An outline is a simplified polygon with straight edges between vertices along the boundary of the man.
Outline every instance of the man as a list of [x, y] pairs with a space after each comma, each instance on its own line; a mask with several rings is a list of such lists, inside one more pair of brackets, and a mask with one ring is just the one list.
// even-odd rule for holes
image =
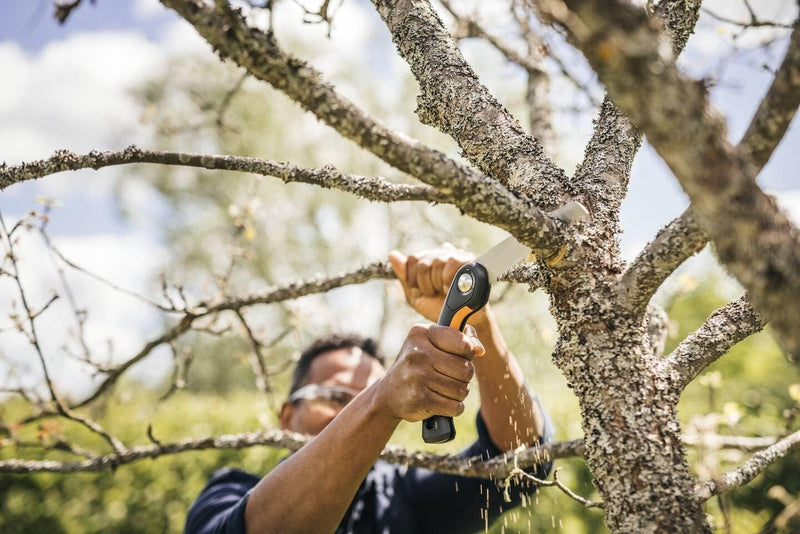
[[[552, 437], [552, 427], [536, 398], [525, 387], [522, 372], [504, 342], [491, 310], [487, 308], [472, 317], [465, 332], [434, 324], [412, 326], [392, 367], [385, 371], [376, 345], [368, 340], [345, 338], [323, 341], [303, 353], [293, 377], [290, 396], [279, 413], [282, 428], [317, 436], [261, 479], [237, 470], [223, 470], [213, 476], [189, 511], [186, 533], [350, 533], [462, 533], [478, 531], [515, 503], [504, 503], [502, 490], [492, 481], [441, 474], [422, 469], [404, 468], [376, 460], [401, 420], [416, 422], [433, 415], [457, 416], [462, 413], [471, 378], [476, 375], [482, 406], [477, 418], [478, 440], [461, 455], [488, 458], [519, 447], [548, 442]], [[435, 323], [454, 274], [470, 257], [450, 247], [407, 257], [395, 250], [388, 256], [410, 306]], [[538, 467], [537, 476], [546, 477], [550, 465]], [[509, 492], [517, 503], [522, 490], [518, 487]]]

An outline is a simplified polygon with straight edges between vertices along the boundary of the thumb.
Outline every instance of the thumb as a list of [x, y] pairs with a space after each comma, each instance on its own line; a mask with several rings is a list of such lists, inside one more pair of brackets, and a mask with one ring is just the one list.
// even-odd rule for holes
[[398, 279], [403, 283], [405, 283], [407, 278], [406, 273], [406, 269], [407, 257], [403, 254], [396, 250], [392, 250], [389, 254], [388, 258], [391, 265]]
[[484, 355], [486, 351], [483, 345], [478, 337], [477, 332], [473, 326], [467, 325], [463, 332], [468, 339], [469, 339], [473, 355], [479, 357]]

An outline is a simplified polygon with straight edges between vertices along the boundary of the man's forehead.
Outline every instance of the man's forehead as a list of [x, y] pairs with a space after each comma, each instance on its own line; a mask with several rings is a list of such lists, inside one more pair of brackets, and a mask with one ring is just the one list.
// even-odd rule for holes
[[377, 359], [366, 353], [360, 347], [347, 347], [345, 348], [335, 349], [321, 353], [311, 362], [307, 382], [319, 383], [334, 377], [338, 374], [348, 374], [352, 372], [356, 375], [362, 375], [365, 380], [376, 368], [382, 370], [380, 363]]

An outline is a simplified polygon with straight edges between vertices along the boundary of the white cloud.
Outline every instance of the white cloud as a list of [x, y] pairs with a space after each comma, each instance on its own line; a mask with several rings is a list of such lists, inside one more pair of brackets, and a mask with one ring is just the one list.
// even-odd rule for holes
[[165, 8], [158, 0], [136, 0], [134, 7], [134, 14], [143, 19], [149, 18], [164, 12]]
[[[68, 149], [82, 154], [94, 149], [103, 150], [118, 149], [132, 143], [145, 143], [148, 135], [146, 126], [139, 122], [140, 111], [129, 91], [162, 66], [164, 56], [157, 46], [136, 33], [103, 32], [76, 35], [64, 40], [51, 43], [35, 55], [26, 55], [15, 43], [0, 44], [0, 63], [5, 71], [14, 72], [14, 76], [7, 76], [0, 93], [0, 161], [15, 163], [49, 157], [56, 149]], [[30, 189], [32, 195], [60, 197], [80, 188], [81, 194], [108, 195], [116, 171], [102, 174], [83, 173], [79, 182], [58, 176], [38, 181]]]
[[[24, 56], [16, 45], [0, 46], [0, 64], [11, 64], [16, 76], [8, 77], [7, 86], [0, 95], [0, 114], [3, 124], [0, 159], [12, 162], [43, 156], [40, 152], [32, 153], [34, 146], [37, 151], [42, 147], [84, 150], [95, 148], [110, 148], [114, 140], [137, 123], [138, 112], [128, 92], [150, 72], [158, 68], [162, 60], [157, 47], [139, 35], [131, 33], [95, 33], [76, 35], [66, 40], [54, 42], [32, 57]], [[19, 131], [36, 132], [40, 138], [38, 143], [17, 140]]]

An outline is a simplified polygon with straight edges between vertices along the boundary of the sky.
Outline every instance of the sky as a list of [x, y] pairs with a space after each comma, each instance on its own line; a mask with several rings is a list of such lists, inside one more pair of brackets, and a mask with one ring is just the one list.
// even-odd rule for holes
[[[186, 54], [213, 57], [209, 46], [185, 23], [154, 0], [86, 0], [63, 26], [54, 21], [50, 0], [0, 0], [0, 72], [5, 73], [0, 89], [0, 160], [11, 164], [47, 157], [60, 148], [82, 153], [91, 150], [115, 150], [133, 144], [151, 148], [151, 133], [129, 91], [159, 73], [171, 56]], [[50, 230], [59, 249], [76, 262], [132, 290], [152, 293], [152, 281], [166, 254], [156, 219], [149, 216], [154, 200], [146, 190], [127, 189], [130, 204], [140, 208], [131, 219], [121, 219], [113, 199], [113, 183], [122, 170], [113, 167], [97, 172], [90, 170], [60, 174], [8, 188], [0, 194], [0, 210], [8, 225], [32, 209], [41, 209], [38, 198], [55, 199], [59, 206], [53, 212]], [[623, 206], [623, 249], [629, 258], [688, 205], [685, 196], [665, 165], [651, 149], [645, 147], [635, 162], [630, 193]], [[140, 348], [143, 339], [158, 327], [159, 319], [140, 303], [99, 287], [82, 276], [70, 277], [81, 305], [95, 311], [88, 334], [90, 344], [107, 352], [106, 340], [114, 339], [113, 354], [128, 354]], [[731, 140], [738, 141], [770, 79], [769, 73], [749, 63], [764, 62], [763, 56], [743, 54], [741, 60], [727, 65], [712, 95], [714, 103], [728, 119]], [[800, 129], [796, 118], [784, 141], [758, 179], [796, 221], [800, 221]], [[370, 19], [363, 2], [347, 1], [332, 31], [336, 47], [322, 57], [322, 71], [333, 73], [341, 51], [369, 58], [369, 43], [379, 35], [383, 46], [391, 46], [373, 14]], [[43, 302], [59, 283], [57, 273], [38, 244], [21, 244], [20, 261], [24, 273], [34, 273], [26, 282], [32, 300]], [[733, 30], [706, 30], [707, 19], [692, 39], [681, 63], [695, 76], [708, 75], [696, 65], [713, 63], [730, 40]], [[568, 168], [580, 158], [591, 124], [560, 125], [562, 161]], [[17, 354], [27, 351], [26, 342], [18, 335], [1, 329], [8, 326], [0, 317], [0, 351]], [[794, 9], [792, 0], [767, 0], [759, 3], [764, 12], [791, 18]], [[719, 12], [738, 17], [745, 15], [739, 3], [720, 0], [705, 2]], [[479, 75], [486, 48], [466, 43], [465, 56], [476, 63]], [[48, 352], [57, 354], [65, 332], [43, 332]], [[301, 25], [298, 16], [292, 31], [308, 32], [319, 43], [326, 43], [318, 28]], [[68, 305], [53, 311], [68, 331], [74, 321]], [[12, 288], [0, 284], [0, 308], [11, 306]], [[782, 58], [785, 41], [768, 56], [773, 68]], [[502, 93], [505, 87], [487, 74], [489, 88]], [[739, 42], [745, 48], [756, 43], [764, 32]], [[482, 9], [498, 9], [499, 3], [483, 2]], [[55, 365], [75, 366], [63, 359]]]

